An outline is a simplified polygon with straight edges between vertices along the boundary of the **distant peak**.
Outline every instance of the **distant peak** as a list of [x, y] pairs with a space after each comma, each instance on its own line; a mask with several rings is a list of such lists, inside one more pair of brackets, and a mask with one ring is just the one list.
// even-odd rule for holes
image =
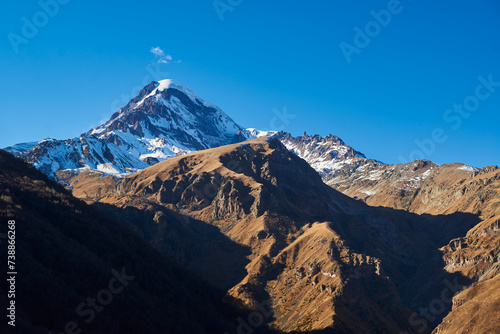
[[187, 88], [183, 85], [174, 80], [170, 79], [162, 79], [164, 80], [157, 81], [158, 85], [156, 88], [157, 91], [162, 91], [169, 88], [180, 88], [184, 89]]
[[185, 95], [190, 95], [195, 96], [199, 98], [197, 94], [192, 90], [186, 86], [172, 79], [164, 79], [154, 82], [158, 85], [156, 87], [151, 94], [156, 94], [165, 90], [169, 89], [169, 88], [178, 90], [183, 92], [187, 94]]
[[164, 79], [162, 80], [157, 81], [159, 84], [167, 87], [172, 83], [175, 81], [171, 79]]
[[208, 102], [203, 99], [192, 90], [186, 86], [172, 79], [162, 79], [164, 80], [155, 81], [151, 82], [147, 87], [152, 84], [156, 86], [150, 93], [146, 95], [136, 104], [134, 109], [140, 107], [147, 98], [153, 97], [160, 94], [164, 91], [169, 89], [173, 89], [177, 90], [181, 92], [187, 96], [194, 102], [203, 106], [215, 109], [219, 109], [218, 107]]

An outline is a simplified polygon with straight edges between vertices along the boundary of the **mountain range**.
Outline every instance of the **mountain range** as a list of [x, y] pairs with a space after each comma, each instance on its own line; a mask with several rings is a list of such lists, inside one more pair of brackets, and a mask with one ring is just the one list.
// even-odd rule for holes
[[171, 80], [164, 80], [159, 82], [152, 82], [141, 90], [138, 95], [117, 112], [104, 124], [74, 138], [66, 140], [46, 139], [36, 143], [27, 143], [15, 145], [6, 149], [29, 162], [46, 174], [57, 179], [63, 172], [78, 173], [84, 170], [94, 170], [113, 175], [126, 175], [145, 168], [167, 158], [197, 150], [229, 144], [238, 131], [243, 129], [217, 107], [205, 101], [185, 86]]
[[65, 140], [45, 139], [38, 142], [21, 143], [5, 149], [25, 160], [53, 178], [62, 182], [84, 171], [94, 171], [118, 177], [129, 175], [169, 158], [204, 149], [212, 148], [265, 136], [274, 136], [280, 139], [286, 147], [304, 159], [325, 178], [331, 177], [338, 170], [346, 166], [364, 164], [367, 160], [363, 154], [346, 145], [340, 138], [332, 135], [325, 137], [304, 135], [296, 138], [285, 132], [263, 131], [252, 128], [244, 128], [237, 124], [218, 107], [204, 100], [191, 90], [180, 83], [168, 79], [157, 82], [152, 82], [143, 88], [134, 99], [130, 100], [125, 106], [112, 115], [106, 123], [90, 130], [77, 137]]
[[[44, 179], [41, 174], [6, 153], [3, 155], [2, 168], [5, 177], [1, 200], [10, 205], [5, 214], [21, 215], [21, 208], [35, 217], [40, 208], [18, 194], [49, 201], [48, 192], [59, 198], [60, 207], [50, 207], [67, 213], [67, 221], [75, 222], [75, 228], [83, 231], [78, 219], [85, 212], [91, 212], [97, 225], [104, 220], [102, 241], [108, 244], [115, 234], [131, 233], [130, 242], [148, 246], [146, 254], [127, 254], [130, 267], [137, 266], [134, 261], [152, 257], [160, 260], [148, 262], [148, 276], [159, 266], [175, 267], [176, 276], [169, 273], [162, 274], [158, 286], [187, 277], [196, 287], [204, 287], [181, 303], [189, 310], [189, 303], [197, 300], [219, 314], [214, 323], [198, 317], [192, 326], [212, 333], [216, 327], [237, 331], [321, 332], [321, 333], [498, 333], [500, 296], [497, 294], [500, 272], [500, 169], [494, 165], [480, 169], [459, 163], [440, 165], [422, 159], [407, 164], [392, 165], [368, 158], [333, 135], [294, 136], [286, 132], [263, 131], [238, 125], [218, 107], [204, 100], [188, 88], [170, 79], [147, 84], [134, 99], [111, 116], [110, 121], [75, 138], [66, 140], [47, 139], [5, 148], [49, 177]], [[72, 222], [44, 228], [60, 231], [55, 243], [72, 244]], [[177, 298], [167, 291], [158, 292], [165, 300], [154, 307], [171, 308]], [[33, 313], [26, 313], [31, 326], [53, 329], [53, 323], [34, 318]], [[258, 327], [238, 320], [256, 311], [262, 318]], [[32, 254], [48, 252], [35, 240], [48, 237], [34, 232]], [[58, 269], [56, 277], [50, 263], [44, 263], [47, 274], [64, 281], [64, 269]], [[116, 245], [109, 251], [108, 268], [125, 245]], [[88, 291], [68, 281], [67, 287], [76, 291]], [[261, 305], [269, 305], [273, 311], [264, 317]], [[153, 312], [149, 321], [153, 329], [157, 320]], [[13, 181], [26, 173], [28, 181]], [[80, 253], [86, 261], [95, 254]], [[49, 212], [43, 224], [52, 224]], [[150, 289], [136, 293], [150, 296]], [[62, 249], [64, 256], [74, 256]]]

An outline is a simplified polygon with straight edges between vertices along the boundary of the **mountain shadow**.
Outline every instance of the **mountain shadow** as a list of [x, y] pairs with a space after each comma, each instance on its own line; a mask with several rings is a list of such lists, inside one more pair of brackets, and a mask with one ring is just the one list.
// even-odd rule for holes
[[448, 215], [419, 215], [400, 210], [381, 207], [377, 207], [358, 215], [344, 215], [337, 224], [343, 225], [340, 233], [352, 248], [358, 252], [370, 255], [379, 258], [384, 269], [394, 283], [403, 303], [415, 312], [409, 322], [412, 327], [420, 333], [430, 333], [452, 309], [452, 297], [471, 284], [472, 280], [458, 273], [452, 273], [442, 270], [446, 265], [443, 259], [443, 252], [439, 249], [445, 246], [453, 239], [465, 236], [469, 230], [478, 224], [481, 220], [477, 215], [466, 213], [455, 213]]
[[146, 240], [156, 249], [166, 255], [172, 260], [191, 272], [196, 274], [220, 290], [222, 299], [226, 291], [238, 283], [247, 275], [245, 267], [250, 261], [246, 258], [251, 254], [250, 248], [236, 243], [226, 236], [216, 227], [189, 216], [180, 214], [154, 203], [149, 203], [142, 209], [133, 206], [119, 207], [114, 205], [96, 202], [93, 206], [111, 218], [126, 225]]
[[[219, 291], [152, 248], [150, 244], [122, 224], [114, 221], [69, 194], [64, 188], [21, 160], [13, 157], [4, 151], [0, 151], [0, 234], [7, 234], [7, 220], [15, 220], [16, 230], [16, 249], [15, 268], [17, 272], [15, 297], [16, 305], [16, 333], [58, 333], [65, 332], [110, 333], [214, 333], [236, 332], [238, 318], [247, 314], [244, 310], [222, 301]], [[3, 279], [0, 300], [5, 307], [8, 302], [6, 292], [9, 288]], [[0, 331], [4, 333], [13, 332], [5, 320], [0, 323]]]

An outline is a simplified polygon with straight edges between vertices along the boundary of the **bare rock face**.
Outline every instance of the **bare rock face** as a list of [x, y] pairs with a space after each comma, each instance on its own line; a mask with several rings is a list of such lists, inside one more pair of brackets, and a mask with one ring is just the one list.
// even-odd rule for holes
[[244, 192], [249, 190], [245, 189], [242, 184], [238, 184], [238, 182], [233, 180], [229, 180], [223, 183], [222, 183], [216, 196], [213, 202], [213, 211], [212, 218], [216, 220], [229, 219], [241, 219], [249, 213], [249, 209], [254, 200], [253, 198]]

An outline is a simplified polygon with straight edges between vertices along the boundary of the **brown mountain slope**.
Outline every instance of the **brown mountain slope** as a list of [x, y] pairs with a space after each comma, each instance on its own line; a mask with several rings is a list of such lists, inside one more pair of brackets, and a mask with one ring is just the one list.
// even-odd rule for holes
[[433, 334], [453, 334], [470, 333], [493, 334], [500, 333], [500, 323], [498, 314], [500, 309], [500, 277], [498, 274], [496, 277], [477, 284], [462, 292], [453, 298], [453, 310], [433, 332]]
[[478, 214], [483, 221], [469, 231], [465, 237], [452, 240], [447, 247], [443, 248], [446, 270], [452, 272], [458, 272], [477, 281], [482, 281], [500, 274], [500, 169], [495, 167], [489, 167], [482, 170], [461, 184], [454, 187], [451, 192], [455, 200], [450, 201], [447, 208], [448, 212], [466, 211]]
[[[335, 203], [317, 199], [329, 197], [329, 189], [323, 185], [318, 175], [304, 162], [286, 150], [278, 141], [259, 139], [249, 143], [233, 145], [195, 153], [175, 159], [168, 160], [122, 181], [117, 185], [116, 193], [102, 198], [101, 203], [138, 206], [145, 201], [159, 204], [189, 216], [196, 221], [203, 221], [217, 227], [230, 238], [240, 244], [247, 246], [251, 251], [245, 268], [246, 274], [229, 289], [229, 294], [241, 300], [251, 307], [266, 300], [272, 300], [274, 312], [272, 325], [278, 329], [287, 331], [324, 329], [332, 326], [335, 313], [333, 300], [347, 284], [345, 280], [350, 278], [350, 272], [345, 275], [340, 271], [344, 265], [355, 272], [360, 271], [368, 280], [383, 281], [388, 279], [379, 276], [374, 259], [354, 252], [340, 242], [344, 258], [334, 257], [332, 247], [336, 235], [324, 222], [321, 229], [310, 227], [316, 220], [342, 213], [342, 209]], [[376, 326], [380, 328], [394, 328], [393, 332], [398, 331], [397, 313], [387, 315], [383, 305], [372, 304], [365, 308], [365, 312], [385, 314]], [[408, 312], [400, 303], [397, 311]], [[213, 273], [205, 273], [204, 277], [214, 277]], [[202, 273], [204, 268], [196, 267], [197, 272]], [[372, 326], [367, 322], [364, 326], [368, 329]], [[317, 247], [319, 241], [324, 247]], [[329, 274], [322, 274], [321, 269]]]
[[[155, 247], [172, 256], [179, 263], [215, 284], [227, 288], [228, 293], [252, 307], [263, 301], [273, 302], [272, 326], [285, 331], [299, 331], [330, 328], [345, 333], [398, 333], [403, 330], [410, 332], [416, 331], [409, 323], [411, 314], [399, 299], [396, 287], [402, 286], [423, 267], [433, 271], [441, 269], [439, 249], [453, 238], [464, 235], [477, 221], [475, 215], [459, 215], [440, 217], [413, 214], [384, 208], [375, 209], [332, 190], [307, 163], [289, 151], [277, 140], [261, 138], [247, 142], [194, 153], [159, 163], [119, 182], [113, 191], [98, 193], [84, 182], [75, 182], [73, 191], [91, 202], [99, 199], [96, 206], [124, 222], [146, 237]], [[409, 305], [428, 302], [439, 295], [441, 282], [421, 282], [407, 288]], [[227, 237], [246, 249], [249, 253], [234, 251]], [[426, 297], [416, 298], [424, 284], [427, 292]]]
[[440, 166], [424, 161], [417, 161], [407, 165], [385, 166], [383, 172], [377, 174], [380, 179], [373, 184], [368, 181], [358, 181], [357, 185], [342, 190], [351, 195], [364, 191], [373, 195], [363, 198], [368, 204], [392, 207], [401, 207], [409, 211], [419, 213], [427, 213], [435, 215], [447, 215], [459, 212], [477, 215], [482, 221], [468, 232], [466, 237], [455, 239], [442, 249], [446, 265], [445, 269], [450, 272], [459, 272], [473, 280], [480, 281], [494, 276], [499, 273], [500, 235], [500, 169], [493, 166], [487, 167], [481, 170], [464, 169], [463, 164], [451, 164]]
[[[479, 170], [459, 163], [439, 165], [423, 160], [418, 160], [411, 163], [398, 165], [386, 165], [374, 164], [353, 170], [345, 171], [344, 175], [325, 181], [329, 185], [347, 195], [361, 199], [371, 206], [383, 206], [417, 213], [440, 214], [447, 214], [457, 212], [481, 213], [495, 197], [493, 190], [497, 188], [494, 183], [498, 180], [500, 170], [496, 167], [492, 166]], [[498, 206], [489, 209], [495, 211]]]
[[[224, 295], [168, 259], [135, 234], [69, 194], [59, 185], [49, 180], [37, 170], [0, 149], [0, 232], [5, 235], [8, 220], [16, 219], [16, 269], [18, 273], [16, 283], [16, 333], [78, 332], [105, 333], [223, 333], [227, 331], [236, 332], [236, 320], [242, 313], [233, 311], [220, 301]], [[7, 304], [6, 281], [0, 286], [2, 306]], [[7, 328], [5, 318], [0, 325], [1, 333], [10, 333], [13, 328]]]
[[449, 272], [459, 273], [480, 283], [472, 286], [454, 298], [453, 310], [438, 328], [435, 333], [500, 333], [500, 296], [498, 292], [500, 287], [500, 172], [498, 168], [490, 167], [482, 170], [472, 178], [463, 184], [462, 188], [456, 190], [464, 195], [455, 203], [453, 209], [459, 208], [461, 204], [469, 210], [476, 210], [480, 212], [483, 221], [468, 232], [465, 238], [453, 239], [447, 246], [442, 249], [446, 265], [445, 269]]
[[[441, 248], [443, 261], [443, 269], [450, 273], [458, 274], [469, 279], [471, 283], [482, 282], [482, 287], [496, 286], [496, 281], [488, 282], [500, 273], [500, 169], [493, 165], [480, 170], [459, 164], [450, 164], [439, 166], [427, 161], [416, 161], [407, 165], [379, 166], [355, 172], [342, 178], [329, 181], [332, 186], [351, 196], [358, 196], [369, 204], [404, 209], [412, 212], [439, 215], [447, 215], [459, 213], [470, 213], [477, 216], [480, 220], [464, 237], [452, 239], [446, 246]], [[500, 299], [498, 294], [483, 294], [489, 298], [474, 299], [468, 302], [467, 298], [475, 295], [478, 290], [477, 286], [473, 286], [461, 294], [461, 302], [470, 307], [458, 308], [454, 307], [452, 313], [448, 315], [439, 329], [447, 328], [451, 334], [463, 323], [463, 317], [472, 305], [479, 310], [472, 325], [467, 325], [468, 332], [481, 333], [493, 323], [500, 323], [500, 312], [485, 313], [491, 305], [497, 305]]]

